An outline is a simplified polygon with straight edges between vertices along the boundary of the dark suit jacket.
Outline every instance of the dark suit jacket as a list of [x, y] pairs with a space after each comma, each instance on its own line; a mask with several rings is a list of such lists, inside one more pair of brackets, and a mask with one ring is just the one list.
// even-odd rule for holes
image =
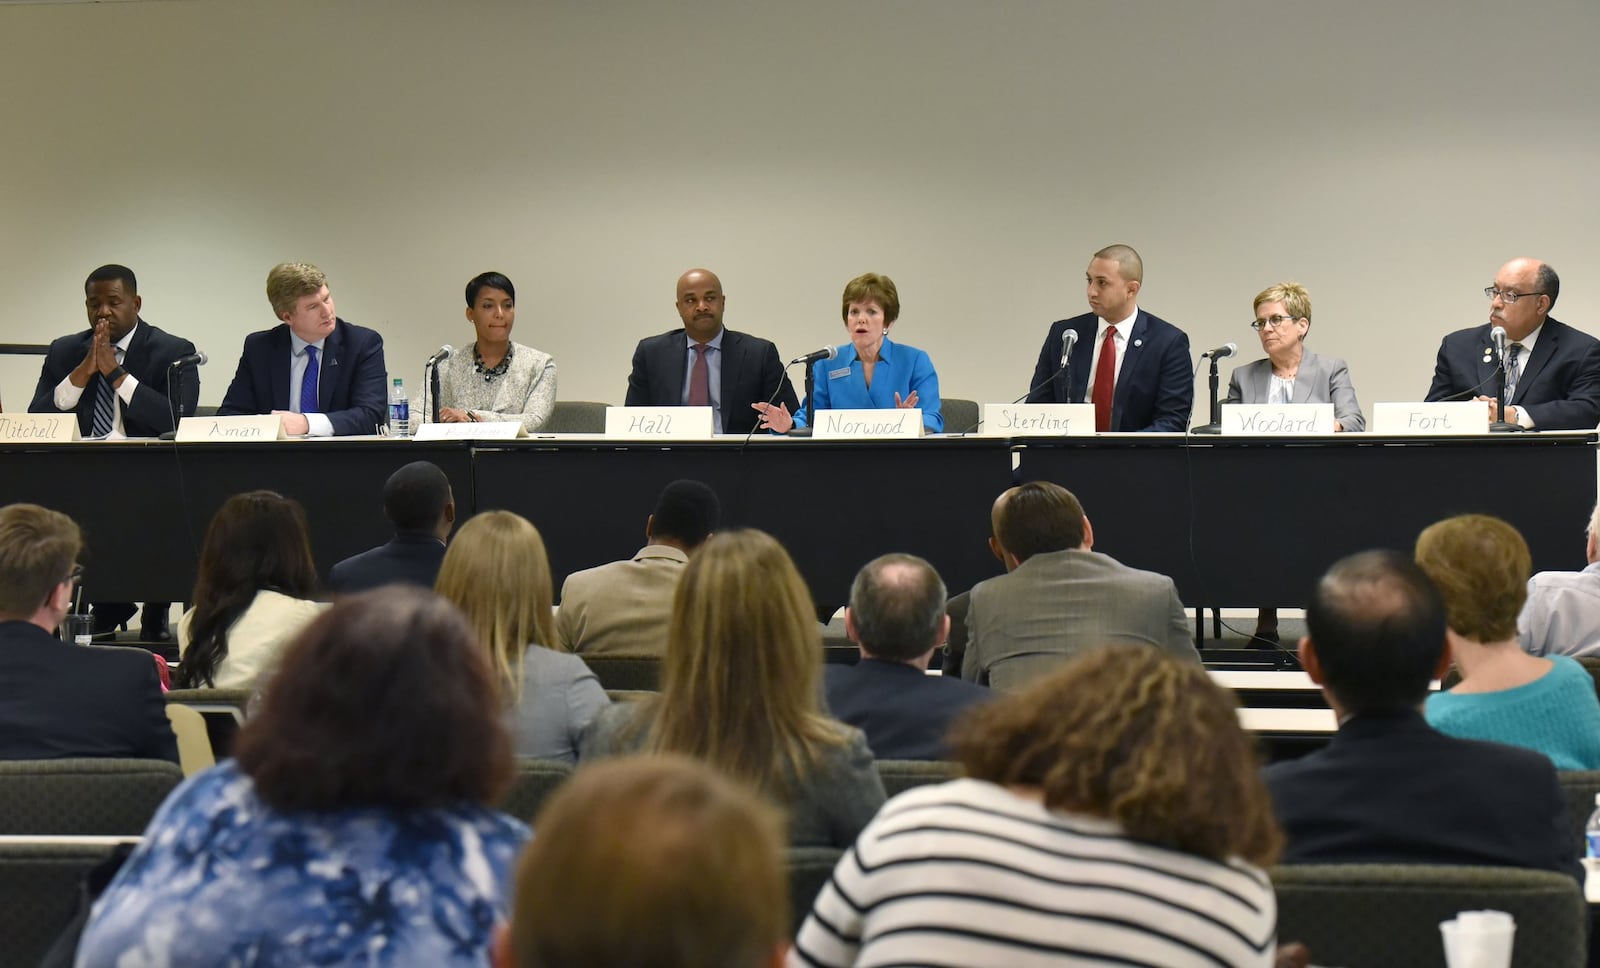
[[[721, 347], [721, 389], [720, 398], [724, 433], [748, 433], [755, 428], [757, 416], [750, 404], [769, 401], [778, 390], [776, 402], [786, 404], [791, 414], [798, 409], [799, 403], [774, 344], [767, 340], [725, 329]], [[625, 401], [626, 406], [682, 406], [687, 357], [685, 332], [680, 328], [639, 342], [633, 357]]]
[[150, 655], [142, 649], [68, 645], [28, 621], [0, 622], [0, 759], [13, 760], [81, 757], [146, 758], [179, 761], [176, 740], [168, 721], [156, 671]]
[[[1182, 330], [1140, 309], [1137, 313], [1114, 391], [1111, 432], [1185, 432], [1193, 409], [1194, 374], [1187, 336]], [[1029, 403], [1063, 403], [1088, 402], [1088, 378], [1096, 349], [1097, 317], [1090, 313], [1052, 323], [1030, 383]], [[1067, 328], [1077, 330], [1079, 338], [1072, 352], [1070, 395], [1059, 374], [1063, 337]]]
[[329, 572], [328, 590], [333, 593], [349, 594], [393, 583], [418, 585], [432, 589], [446, 549], [445, 544], [431, 533], [398, 532], [391, 542], [337, 562]]
[[1419, 712], [1359, 715], [1344, 723], [1327, 747], [1293, 761], [1272, 764], [1264, 774], [1287, 842], [1282, 860], [1286, 863], [1379, 863], [1513, 866], [1549, 870], [1582, 877], [1557, 775], [1548, 757], [1526, 749], [1447, 736], [1429, 727]]
[[[170, 366], [176, 359], [196, 352], [190, 341], [171, 335], [139, 319], [124, 357], [123, 366], [139, 383], [130, 403], [123, 406], [124, 432], [131, 437], [153, 437], [176, 428], [177, 412], [168, 397], [167, 379]], [[50, 345], [29, 411], [35, 413], [57, 413], [53, 391], [84, 358], [92, 341], [93, 329], [86, 330], [54, 340]], [[186, 366], [174, 380], [183, 415], [194, 415], [199, 393], [198, 368]], [[96, 371], [85, 386], [76, 409], [81, 435], [88, 435], [92, 429], [94, 403], [103, 377]]]
[[825, 694], [832, 716], [863, 731], [876, 759], [940, 760], [950, 758], [944, 740], [951, 724], [965, 709], [994, 697], [989, 689], [958, 679], [930, 675], [906, 664], [863, 657], [856, 666], [832, 663], [825, 665]]
[[[1538, 429], [1594, 429], [1600, 422], [1600, 340], [1551, 318], [1546, 318], [1509, 403], [1526, 409]], [[1490, 323], [1448, 334], [1440, 344], [1433, 381], [1425, 399], [1429, 401], [1469, 400], [1478, 395], [1493, 397], [1496, 393], [1495, 364], [1490, 336]]]
[[[322, 354], [318, 388], [322, 411], [330, 419], [335, 436], [371, 434], [386, 421], [387, 401], [385, 361], [381, 334], [338, 318], [333, 332], [326, 338]], [[247, 336], [237, 370], [218, 411], [219, 415], [266, 414], [274, 410], [290, 410], [291, 332], [286, 323], [270, 329]]]

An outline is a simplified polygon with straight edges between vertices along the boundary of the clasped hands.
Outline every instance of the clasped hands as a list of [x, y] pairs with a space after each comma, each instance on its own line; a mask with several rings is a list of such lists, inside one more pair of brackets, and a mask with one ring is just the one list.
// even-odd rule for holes
[[81, 389], [86, 386], [91, 376], [96, 372], [109, 379], [118, 367], [115, 350], [109, 336], [109, 323], [102, 321], [94, 324], [92, 337], [88, 351], [83, 359], [68, 377], [72, 385]]
[[[750, 404], [752, 408], [759, 413], [758, 428], [786, 434], [794, 425], [793, 416], [784, 404], [780, 403], [775, 405], [763, 402]], [[896, 409], [912, 409], [917, 406], [918, 396], [917, 391], [913, 390], [903, 399], [897, 391], [894, 396]]]

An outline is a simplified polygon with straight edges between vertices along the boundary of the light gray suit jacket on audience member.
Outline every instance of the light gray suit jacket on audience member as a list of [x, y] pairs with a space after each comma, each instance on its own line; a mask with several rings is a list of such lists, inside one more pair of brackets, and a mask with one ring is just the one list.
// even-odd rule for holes
[[689, 556], [675, 547], [656, 544], [641, 549], [629, 560], [612, 562], [570, 574], [563, 583], [556, 623], [558, 638], [565, 647], [581, 654], [636, 655], [660, 655], [664, 653], [674, 594]]
[[981, 582], [972, 589], [967, 619], [969, 639], [962, 667], [962, 677], [1000, 689], [1020, 688], [1070, 656], [1101, 645], [1139, 642], [1159, 647], [1199, 662], [1188, 620], [1172, 579], [1156, 573], [1129, 568], [1103, 554], [1077, 549], [1033, 555], [1008, 574]]
[[1600, 656], [1600, 563], [1592, 563], [1580, 572], [1547, 571], [1534, 574], [1528, 582], [1528, 596], [1518, 620], [1519, 641], [1524, 650], [1534, 655]]
[[521, 700], [508, 713], [514, 753], [519, 756], [575, 763], [583, 737], [598, 714], [611, 702], [595, 676], [579, 656], [530, 644], [522, 659], [523, 685]]
[[[1335, 416], [1344, 431], [1358, 432], [1365, 429], [1365, 421], [1344, 360], [1320, 355], [1304, 349], [1293, 388], [1291, 403], [1333, 403]], [[1268, 402], [1271, 383], [1272, 367], [1270, 359], [1262, 359], [1235, 368], [1232, 373], [1225, 403], [1264, 404]]]

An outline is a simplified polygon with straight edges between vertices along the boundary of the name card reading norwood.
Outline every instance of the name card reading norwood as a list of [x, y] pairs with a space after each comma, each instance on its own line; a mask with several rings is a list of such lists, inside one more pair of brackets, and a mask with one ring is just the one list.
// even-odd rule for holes
[[814, 439], [902, 438], [920, 438], [924, 432], [922, 409], [840, 409], [820, 410], [815, 413]]
[[1488, 433], [1488, 406], [1479, 400], [1462, 402], [1408, 403], [1375, 403], [1372, 431], [1379, 434], [1429, 436], [1464, 435], [1476, 435]]
[[261, 415], [216, 416], [208, 417], [183, 417], [179, 422], [176, 437], [176, 441], [189, 443], [208, 442], [248, 442], [281, 440], [286, 438], [281, 417], [273, 414]]
[[[983, 408], [983, 421], [979, 432], [984, 435], [1020, 437], [1033, 436], [1092, 436], [1095, 432], [1094, 404], [986, 404]], [[950, 433], [953, 429], [947, 426], [946, 431]]]
[[429, 423], [419, 426], [413, 439], [420, 441], [445, 440], [507, 440], [526, 436], [521, 421], [481, 421], [483, 422]]
[[1332, 403], [1318, 404], [1224, 404], [1221, 408], [1221, 432], [1226, 435], [1261, 436], [1321, 435], [1334, 433], [1335, 416]]
[[76, 413], [42, 414], [17, 413], [13, 414], [0, 414], [0, 441], [15, 442], [71, 442], [81, 440]]
[[611, 438], [628, 439], [705, 440], [714, 437], [714, 420], [712, 407], [608, 407], [606, 413], [605, 435]]

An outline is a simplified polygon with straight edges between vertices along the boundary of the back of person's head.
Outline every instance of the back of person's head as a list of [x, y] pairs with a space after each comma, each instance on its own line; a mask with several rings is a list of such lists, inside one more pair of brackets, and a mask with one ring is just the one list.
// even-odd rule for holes
[[1443, 600], [1432, 582], [1417, 564], [1398, 551], [1382, 550], [1359, 553], [1337, 561], [1318, 582], [1306, 611], [1307, 632], [1326, 686], [1349, 714], [1413, 709], [1422, 702], [1444, 654], [1446, 621]]
[[1037, 788], [1050, 809], [1114, 820], [1133, 838], [1216, 860], [1238, 857], [1260, 866], [1273, 863], [1282, 844], [1250, 738], [1240, 727], [1232, 694], [1214, 684], [1201, 666], [1143, 644], [1101, 647], [1076, 656], [1036, 684], [1002, 702], [981, 705], [957, 723], [950, 741], [967, 776], [1005, 786]]
[[455, 607], [425, 590], [392, 586], [342, 598], [304, 629], [290, 646], [264, 690], [260, 706], [241, 729], [234, 748], [237, 760], [263, 800], [280, 810], [324, 810], [358, 806], [425, 808], [464, 802], [490, 804], [506, 789], [512, 774], [511, 748], [488, 666], [468, 624]]
[[1033, 555], [1080, 548], [1086, 537], [1084, 510], [1076, 497], [1066, 489], [1049, 481], [1034, 481], [1013, 488], [1004, 494], [994, 509], [992, 524], [994, 535], [1002, 548], [1022, 562]]
[[780, 815], [747, 790], [710, 769], [680, 756], [622, 758], [584, 766], [551, 797], [536, 819], [537, 834], [519, 863], [510, 931], [510, 957], [498, 962], [500, 968], [583, 968], [606, 965], [640, 968], [755, 968], [773, 963], [787, 936], [787, 887], [782, 850], [785, 844]]
[[190, 645], [185, 651], [175, 679], [180, 687], [196, 688], [214, 683], [216, 666], [228, 655], [227, 629], [249, 606], [259, 591], [274, 591], [294, 598], [309, 599], [318, 593], [318, 579], [303, 508], [298, 502], [271, 491], [257, 490], [229, 497], [210, 521], [203, 544], [194, 594], [195, 606], [189, 629]]
[[720, 525], [720, 502], [715, 492], [708, 485], [696, 480], [683, 479], [671, 482], [661, 491], [651, 516], [651, 538], [656, 539], [671, 539], [687, 549], [694, 549], [703, 543]]
[[1444, 602], [1448, 625], [1459, 635], [1480, 642], [1498, 642], [1516, 637], [1518, 617], [1527, 599], [1527, 583], [1531, 573], [1531, 554], [1522, 536], [1513, 526], [1495, 517], [1474, 514], [1453, 517], [1431, 525], [1420, 534], [1415, 547], [1416, 562], [1436, 586]]
[[523, 653], [530, 644], [559, 649], [552, 614], [552, 580], [544, 542], [535, 525], [513, 512], [497, 510], [476, 514], [461, 527], [444, 555], [435, 586], [436, 592], [459, 607], [475, 631], [493, 667], [503, 703], [511, 704], [521, 698]]
[[906, 554], [890, 554], [875, 559], [860, 569], [851, 586], [849, 601], [851, 620], [860, 645], [869, 655], [891, 661], [904, 662], [918, 658], [936, 646], [944, 623], [947, 591], [944, 583], [933, 566], [922, 558]]
[[441, 469], [429, 461], [417, 461], [405, 465], [397, 470], [387, 479], [383, 491], [385, 515], [397, 531], [432, 532], [438, 527], [452, 499], [450, 483]]
[[16, 620], [25, 620], [35, 615], [61, 582], [68, 580], [82, 547], [81, 533], [77, 524], [66, 515], [34, 504], [18, 503], [0, 508], [0, 617]]

